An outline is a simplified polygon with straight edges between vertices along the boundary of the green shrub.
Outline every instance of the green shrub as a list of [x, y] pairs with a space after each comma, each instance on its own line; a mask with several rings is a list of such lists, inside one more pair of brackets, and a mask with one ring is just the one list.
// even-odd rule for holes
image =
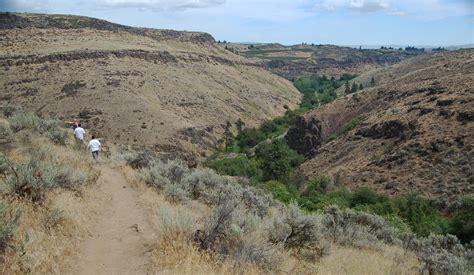
[[228, 175], [233, 176], [243, 176], [252, 177], [257, 175], [257, 170], [255, 162], [250, 160], [244, 155], [240, 155], [230, 158], [225, 158], [214, 160], [209, 161], [207, 165], [208, 167], [213, 169], [220, 174]]
[[344, 125], [341, 130], [341, 134], [345, 134], [353, 129], [360, 123], [360, 119], [356, 118], [353, 118], [353, 119]]
[[20, 215], [20, 209], [14, 209], [5, 202], [0, 201], [0, 255], [4, 253], [9, 244], [9, 242], [13, 236], [17, 228]]
[[261, 125], [260, 129], [264, 135], [268, 136], [269, 134], [273, 133], [277, 130], [277, 126], [275, 122], [271, 121], [266, 121]]
[[260, 131], [254, 128], [245, 128], [237, 137], [237, 142], [239, 147], [243, 150], [247, 148], [251, 148], [255, 146], [260, 142], [264, 140], [265, 140], [265, 135]]
[[360, 205], [372, 205], [382, 200], [382, 196], [379, 195], [370, 189], [365, 187], [356, 190], [353, 195], [350, 203], [350, 207], [354, 207]]
[[398, 198], [395, 201], [398, 213], [410, 226], [415, 233], [421, 236], [428, 236], [432, 233], [442, 233], [447, 231], [448, 225], [447, 221], [443, 219], [438, 211], [430, 205], [428, 201], [416, 194], [408, 194], [408, 195]]
[[266, 191], [270, 192], [273, 196], [273, 198], [286, 204], [288, 204], [296, 198], [296, 195], [290, 192], [284, 184], [280, 182], [273, 180], [266, 182], [263, 187]]
[[259, 160], [260, 166], [263, 172], [263, 180], [269, 180], [276, 179], [274, 180], [284, 179], [288, 177], [292, 169], [300, 164], [304, 159], [304, 157], [296, 153], [296, 152], [289, 148], [287, 144], [282, 140], [278, 139], [270, 143], [261, 144], [257, 147], [256, 154], [257, 159]]
[[463, 243], [468, 243], [474, 240], [474, 194], [464, 196], [461, 204], [459, 208], [455, 212], [452, 219], [451, 226], [450, 230], [452, 234], [456, 235]]

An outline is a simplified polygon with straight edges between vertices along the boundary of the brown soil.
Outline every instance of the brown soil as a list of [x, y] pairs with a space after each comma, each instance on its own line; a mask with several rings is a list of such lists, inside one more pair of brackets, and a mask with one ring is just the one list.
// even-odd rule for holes
[[147, 274], [151, 272], [152, 264], [150, 259], [154, 244], [156, 244], [155, 228], [150, 222], [150, 213], [141, 205], [138, 192], [133, 189], [121, 173], [106, 163], [102, 163], [98, 165], [101, 173], [95, 194], [96, 198], [89, 199], [104, 202], [99, 204], [92, 204], [92, 211], [97, 214], [91, 218], [91, 226], [88, 239], [84, 241], [78, 252], [77, 259], [72, 261], [73, 265], [71, 269], [73, 274]]

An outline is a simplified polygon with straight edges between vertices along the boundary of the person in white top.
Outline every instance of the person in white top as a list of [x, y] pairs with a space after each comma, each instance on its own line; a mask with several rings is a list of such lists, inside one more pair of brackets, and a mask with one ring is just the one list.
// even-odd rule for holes
[[92, 135], [92, 139], [90, 140], [88, 144], [88, 148], [92, 154], [94, 160], [97, 161], [98, 161], [99, 152], [100, 150], [101, 144], [98, 139], [96, 139], [95, 135]]
[[82, 128], [80, 123], [79, 122], [77, 129], [76, 127], [74, 131], [74, 135], [76, 139], [76, 140], [82, 142], [84, 139], [85, 130]]

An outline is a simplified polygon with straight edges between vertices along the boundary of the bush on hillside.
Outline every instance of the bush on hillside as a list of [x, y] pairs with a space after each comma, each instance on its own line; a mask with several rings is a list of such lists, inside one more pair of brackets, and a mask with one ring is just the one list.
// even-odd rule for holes
[[24, 112], [15, 112], [9, 119], [11, 129], [15, 132], [18, 132], [24, 129], [35, 129], [39, 126], [40, 119], [39, 117], [32, 113]]
[[6, 142], [11, 142], [13, 139], [13, 133], [9, 126], [7, 125], [0, 124], [0, 140]]
[[9, 118], [10, 117], [14, 114], [18, 112], [22, 112], [23, 111], [22, 107], [18, 106], [12, 105], [7, 104], [7, 105], [0, 106], [0, 109], [2, 113], [3, 113], [5, 117]]
[[60, 187], [71, 189], [77, 189], [77, 187], [83, 184], [88, 180], [86, 175], [69, 167], [56, 165], [51, 162], [40, 159], [36, 157], [31, 157], [20, 163], [9, 163], [10, 167], [6, 182], [9, 192], [18, 196], [30, 199], [35, 202], [39, 202], [43, 199], [45, 191], [53, 188]]
[[285, 248], [292, 249], [312, 258], [311, 260], [316, 260], [328, 254], [330, 246], [328, 242], [324, 240], [323, 224], [322, 224], [320, 219], [316, 216], [304, 214], [296, 204], [290, 204], [287, 210], [286, 208], [282, 217], [274, 217], [268, 229], [269, 240], [274, 243], [283, 245]]
[[252, 148], [262, 141], [265, 140], [265, 135], [260, 131], [254, 128], [246, 128], [237, 136], [238, 146], [243, 149], [250, 148]]
[[472, 195], [467, 195], [463, 197], [461, 204], [458, 208], [454, 213], [453, 218], [451, 224], [451, 230], [450, 228], [451, 233], [456, 235], [463, 243], [471, 243], [474, 239], [474, 195], [470, 194]]
[[355, 212], [350, 209], [341, 210], [336, 206], [330, 206], [325, 211], [325, 215], [322, 220], [328, 235], [334, 243], [362, 248], [379, 248], [382, 243], [392, 243], [396, 238], [396, 236], [392, 226], [379, 216], [374, 215], [362, 212]]
[[414, 251], [422, 263], [423, 264], [421, 272], [431, 274], [465, 274], [474, 271], [474, 267], [470, 261], [470, 257], [472, 257], [472, 250], [469, 249], [461, 245], [458, 239], [454, 236], [449, 234], [445, 236], [439, 235], [432, 235], [427, 238], [421, 239], [412, 234], [405, 234], [401, 236], [405, 248]]
[[224, 259], [231, 259], [236, 267], [244, 267], [247, 265], [256, 265], [264, 270], [268, 271], [278, 269], [282, 259], [277, 247], [272, 245], [259, 237], [255, 230], [258, 219], [254, 216], [247, 214], [239, 208], [239, 203], [234, 200], [222, 200], [214, 209], [211, 214], [206, 220], [202, 230], [197, 230], [194, 235], [194, 239], [198, 244], [201, 249]]
[[140, 151], [142, 152], [134, 153], [136, 152], [125, 154], [124, 158], [128, 165], [129, 165], [134, 169], [139, 169], [144, 168], [150, 166], [151, 163], [154, 158], [154, 155], [149, 151]]
[[6, 155], [2, 152], [0, 152], [0, 174], [6, 173], [10, 167], [9, 161]]
[[17, 228], [20, 216], [20, 209], [14, 209], [5, 202], [0, 201], [0, 255], [3, 254], [8, 247], [9, 243], [15, 232]]
[[207, 166], [216, 171], [220, 174], [232, 176], [243, 176], [252, 177], [258, 174], [257, 170], [256, 163], [250, 160], [244, 155], [239, 155], [235, 157], [226, 157], [221, 159], [209, 160]]
[[299, 165], [304, 159], [304, 157], [296, 153], [296, 152], [289, 148], [287, 144], [282, 140], [279, 139], [269, 143], [262, 144], [257, 147], [256, 154], [257, 159], [260, 161], [260, 167], [263, 172], [263, 180], [274, 180], [285, 179], [289, 176], [291, 169]]
[[53, 143], [60, 145], [65, 145], [67, 140], [67, 132], [63, 129], [61, 129], [61, 121], [57, 119], [53, 118], [46, 118], [44, 119], [37, 116], [36, 114], [22, 111], [16, 111], [13, 115], [9, 117], [10, 128], [15, 132], [27, 129], [35, 131], [44, 136], [49, 138]]

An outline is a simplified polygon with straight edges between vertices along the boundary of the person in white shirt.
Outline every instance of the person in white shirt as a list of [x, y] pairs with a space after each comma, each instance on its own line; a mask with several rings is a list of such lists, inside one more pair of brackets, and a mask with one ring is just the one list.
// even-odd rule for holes
[[84, 139], [85, 130], [82, 128], [80, 123], [79, 122], [77, 129], [76, 127], [74, 131], [74, 135], [76, 139], [76, 140], [82, 142]]
[[88, 148], [92, 154], [94, 160], [97, 161], [98, 161], [99, 152], [100, 150], [101, 144], [98, 139], [96, 139], [95, 135], [92, 135], [92, 139], [90, 140], [88, 144]]

